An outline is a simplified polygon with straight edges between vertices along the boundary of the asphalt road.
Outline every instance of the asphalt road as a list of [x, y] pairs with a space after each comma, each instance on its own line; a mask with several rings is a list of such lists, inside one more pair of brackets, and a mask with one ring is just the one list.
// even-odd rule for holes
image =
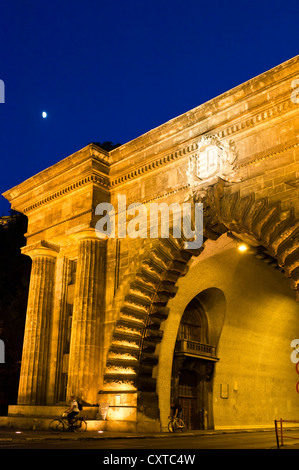
[[[277, 449], [275, 433], [271, 431], [265, 432], [246, 432], [222, 434], [216, 434], [196, 436], [167, 436], [158, 438], [156, 437], [128, 438], [98, 439], [89, 439], [80, 437], [69, 439], [40, 439], [36, 438], [31, 440], [18, 441], [16, 440], [0, 442], [0, 449], [47, 449], [51, 450], [60, 449], [114, 449], [118, 450], [137, 449]], [[288, 441], [288, 448], [299, 448], [299, 441]]]

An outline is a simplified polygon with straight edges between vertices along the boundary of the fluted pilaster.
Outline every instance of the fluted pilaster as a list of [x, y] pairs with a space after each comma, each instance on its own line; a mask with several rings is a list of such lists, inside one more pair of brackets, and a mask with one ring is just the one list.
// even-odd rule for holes
[[69, 270], [69, 259], [63, 256], [58, 258], [56, 263], [55, 286], [51, 327], [51, 341], [49, 347], [49, 356], [50, 354], [47, 394], [47, 404], [55, 404], [60, 398], [59, 390], [60, 392], [61, 371], [62, 367], [65, 332], [66, 303], [67, 299], [68, 278]]
[[92, 404], [97, 403], [97, 398], [101, 357], [100, 350], [100, 326], [101, 318], [104, 307], [105, 268], [106, 250], [106, 242], [97, 238], [82, 238], [79, 243], [75, 293], [73, 311], [69, 364], [68, 387], [68, 395], [74, 394], [87, 402]]
[[23, 254], [28, 254], [32, 259], [32, 265], [27, 309], [22, 358], [19, 387], [18, 404], [39, 405], [45, 404], [49, 356], [50, 326], [52, 311], [53, 297], [55, 277], [55, 267], [56, 255], [55, 250], [43, 247], [43, 250], [38, 249], [31, 251], [27, 250], [23, 250]]

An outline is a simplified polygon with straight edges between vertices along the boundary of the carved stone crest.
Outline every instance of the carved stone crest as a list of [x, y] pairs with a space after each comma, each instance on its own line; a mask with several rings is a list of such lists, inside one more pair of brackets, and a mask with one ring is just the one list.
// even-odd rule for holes
[[227, 142], [225, 141], [221, 142], [216, 136], [203, 136], [198, 143], [198, 152], [190, 156], [187, 169], [186, 171], [188, 183], [191, 189], [192, 193], [204, 194], [207, 187], [216, 183], [220, 179], [227, 182], [237, 182], [238, 180], [234, 179], [235, 173], [235, 164], [237, 159], [237, 155], [234, 143], [231, 141]]

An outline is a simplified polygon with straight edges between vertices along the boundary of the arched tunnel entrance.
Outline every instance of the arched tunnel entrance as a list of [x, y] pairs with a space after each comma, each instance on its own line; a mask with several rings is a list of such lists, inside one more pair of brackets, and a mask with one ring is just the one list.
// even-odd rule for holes
[[162, 429], [165, 429], [172, 401], [178, 398], [183, 408], [184, 416], [188, 429], [216, 429], [269, 426], [281, 415], [291, 418], [298, 410], [298, 396], [295, 388], [296, 376], [290, 358], [290, 346], [298, 320], [298, 304], [295, 300], [284, 273], [277, 266], [260, 257], [259, 252], [252, 248], [240, 253], [237, 242], [225, 234], [215, 241], [207, 241], [203, 253], [191, 262], [188, 273], [177, 281], [178, 290], [175, 297], [168, 301], [169, 315], [162, 328], [163, 338], [158, 350], [159, 362], [156, 372], [160, 414]]
[[[197, 252], [185, 248], [183, 241], [171, 237], [158, 240], [147, 253], [127, 290], [113, 334], [106, 364], [103, 388], [104, 394], [130, 391], [137, 405], [137, 427], [167, 430], [171, 399], [186, 399], [185, 414], [189, 427], [216, 428], [271, 425], [280, 408], [284, 416], [291, 416], [291, 410], [296, 410], [297, 396], [293, 397], [284, 405], [282, 398], [288, 392], [275, 385], [277, 371], [284, 376], [289, 359], [287, 351], [296, 329], [298, 308], [290, 287], [297, 292], [298, 224], [291, 211], [282, 214], [279, 205], [269, 205], [266, 200], [255, 201], [254, 197], [239, 198], [239, 194], [224, 195], [222, 186], [217, 186], [208, 193], [205, 205], [205, 242]], [[203, 340], [196, 342], [209, 345], [213, 353], [192, 358], [190, 351], [182, 350], [180, 325], [186, 309], [182, 330], [199, 322]], [[237, 248], [242, 239], [250, 248], [242, 254]], [[285, 387], [290, 387], [290, 371], [286, 373]], [[191, 304], [196, 296], [203, 310]], [[275, 365], [269, 359], [269, 350], [276, 359]], [[270, 397], [272, 388], [277, 391], [275, 399]], [[196, 420], [190, 417], [197, 414]], [[193, 313], [188, 309], [192, 305]]]

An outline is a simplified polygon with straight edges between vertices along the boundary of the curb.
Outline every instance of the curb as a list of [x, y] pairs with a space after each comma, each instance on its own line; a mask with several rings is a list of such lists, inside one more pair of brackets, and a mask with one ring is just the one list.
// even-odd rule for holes
[[[17, 436], [9, 437], [0, 437], [0, 443], [11, 442], [21, 443], [22, 442], [31, 442], [35, 441], [39, 442], [53, 440], [62, 440], [67, 441], [72, 440], [76, 441], [89, 440], [95, 440], [132, 439], [143, 439], [152, 438], [156, 439], [161, 438], [168, 438], [193, 437], [210, 436], [226, 434], [253, 433], [251, 432], [274, 432], [270, 429], [261, 429], [257, 431], [256, 429], [249, 429], [247, 430], [216, 430], [193, 432], [180, 432], [172, 433], [166, 432], [155, 434], [137, 434], [133, 433], [127, 434], [117, 434], [105, 435], [105, 431], [98, 435], [88, 435], [88, 431], [84, 434], [68, 434], [64, 432], [52, 435], [48, 434], [40, 436], [27, 436], [21, 437]], [[26, 433], [25, 430], [20, 432]]]
[[102, 440], [125, 439], [129, 440], [132, 439], [139, 439], [156, 438], [154, 439], [172, 437], [172, 438], [201, 436], [203, 434], [177, 434], [164, 433], [161, 435], [134, 435], [103, 435], [96, 436], [80, 435], [64, 435], [56, 434], [52, 436], [50, 435], [38, 437], [33, 437], [27, 436], [22, 438], [18, 437], [0, 438], [0, 443], [11, 442], [18, 442], [18, 443], [26, 441], [41, 441], [58, 440], [62, 440], [67, 441], [72, 440], [76, 441], [80, 440]]

